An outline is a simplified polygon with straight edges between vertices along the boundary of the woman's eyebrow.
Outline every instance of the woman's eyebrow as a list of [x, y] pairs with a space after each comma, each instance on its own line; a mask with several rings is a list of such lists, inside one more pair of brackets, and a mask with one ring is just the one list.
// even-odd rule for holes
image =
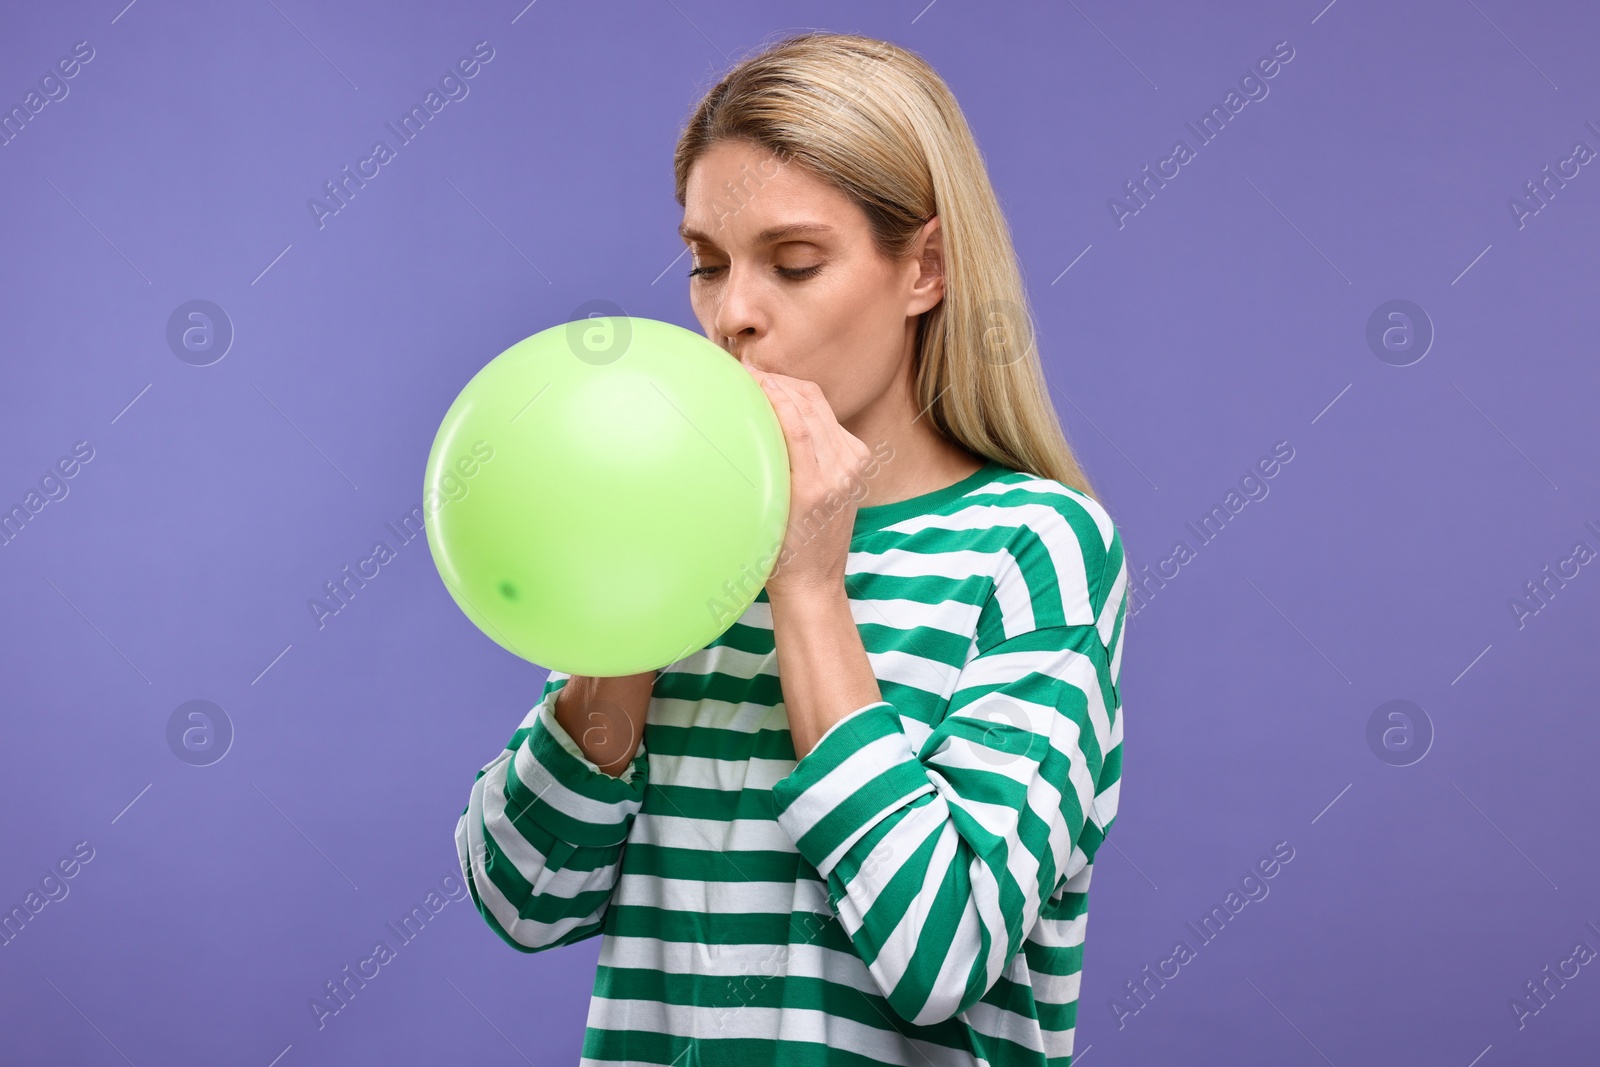
[[[835, 228], [827, 224], [805, 222], [767, 228], [756, 235], [755, 244], [760, 246], [803, 237], [832, 233]], [[685, 240], [691, 240], [709, 244], [715, 243], [710, 236], [697, 229], [681, 224], [678, 231]]]

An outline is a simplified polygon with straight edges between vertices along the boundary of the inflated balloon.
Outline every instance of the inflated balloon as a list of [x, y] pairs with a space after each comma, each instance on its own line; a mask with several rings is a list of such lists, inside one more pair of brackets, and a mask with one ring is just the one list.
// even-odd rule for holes
[[782, 427], [762, 389], [732, 355], [701, 335], [656, 319], [607, 315], [577, 320], [534, 333], [494, 358], [469, 381], [444, 416], [427, 460], [424, 484], [425, 524], [433, 560], [451, 596], [469, 619], [504, 648], [532, 662], [571, 674], [606, 677], [657, 670], [714, 641], [750, 606], [776, 565], [788, 519], [790, 478]]

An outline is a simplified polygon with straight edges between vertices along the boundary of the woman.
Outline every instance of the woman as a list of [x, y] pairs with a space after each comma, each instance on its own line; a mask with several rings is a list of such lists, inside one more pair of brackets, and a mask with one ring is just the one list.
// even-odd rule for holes
[[791, 519], [777, 567], [750, 608], [709, 646], [658, 671], [616, 679], [549, 674], [541, 700], [475, 782], [456, 831], [459, 858], [481, 915], [506, 942], [528, 953], [604, 935], [584, 1049], [584, 1064], [1069, 1064], [1092, 858], [1117, 813], [1122, 729], [1118, 683], [1127, 581], [1120, 536], [1074, 461], [1047, 397], [1009, 236], [974, 141], [948, 88], [919, 57], [885, 42], [850, 35], [803, 34], [739, 64], [699, 102], [676, 149], [676, 191], [692, 256], [690, 299], [702, 328], [757, 378], [780, 418], [791, 461]]

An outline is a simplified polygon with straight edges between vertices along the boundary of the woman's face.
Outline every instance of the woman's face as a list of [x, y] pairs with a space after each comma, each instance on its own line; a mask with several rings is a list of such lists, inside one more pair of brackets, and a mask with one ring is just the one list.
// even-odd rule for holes
[[922, 251], [939, 249], [938, 219], [928, 223], [913, 255], [901, 264], [884, 259], [872, 244], [866, 215], [843, 194], [795, 164], [783, 164], [765, 150], [744, 142], [722, 141], [707, 150], [692, 166], [686, 184], [683, 234], [693, 254], [694, 274], [689, 278], [692, 308], [706, 335], [750, 366], [817, 383], [839, 422], [849, 430], [854, 419], [890, 390], [912, 351], [916, 315], [936, 305], [944, 292], [937, 260], [925, 268]]

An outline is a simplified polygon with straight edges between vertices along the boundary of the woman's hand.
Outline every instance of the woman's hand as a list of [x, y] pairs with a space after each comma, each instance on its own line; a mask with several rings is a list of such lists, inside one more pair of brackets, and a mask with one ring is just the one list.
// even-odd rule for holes
[[862, 474], [873, 458], [869, 448], [839, 424], [820, 387], [810, 381], [767, 372], [742, 364], [755, 378], [774, 407], [785, 437], [790, 465], [791, 497], [788, 527], [775, 570], [765, 585], [771, 601], [792, 592], [817, 593], [843, 592], [848, 550], [858, 503], [866, 492]]

